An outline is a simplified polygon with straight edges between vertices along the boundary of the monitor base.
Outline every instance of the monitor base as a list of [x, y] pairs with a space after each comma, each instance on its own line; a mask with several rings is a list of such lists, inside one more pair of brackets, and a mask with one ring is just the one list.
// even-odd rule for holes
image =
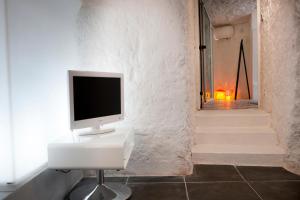
[[114, 128], [106, 129], [94, 128], [96, 127], [92, 128], [92, 130], [87, 132], [82, 132], [77, 135], [81, 136], [96, 135], [100, 134], [104, 134], [108, 133], [115, 132], [115, 129]]

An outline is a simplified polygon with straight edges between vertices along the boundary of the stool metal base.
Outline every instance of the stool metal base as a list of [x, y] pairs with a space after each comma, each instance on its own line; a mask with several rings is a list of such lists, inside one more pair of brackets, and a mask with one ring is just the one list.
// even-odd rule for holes
[[104, 174], [103, 171], [99, 171], [98, 180], [97, 184], [96, 182], [88, 183], [84, 183], [75, 187], [68, 195], [65, 199], [72, 200], [126, 200], [130, 198], [132, 193], [130, 188], [127, 186], [123, 184], [117, 183], [103, 183], [104, 178], [103, 177]]
[[77, 188], [70, 193], [68, 197], [69, 200], [126, 200], [130, 198], [132, 193], [131, 194], [131, 189], [127, 186], [122, 184], [116, 183], [106, 183], [108, 184], [98, 185], [84, 185], [80, 187]]

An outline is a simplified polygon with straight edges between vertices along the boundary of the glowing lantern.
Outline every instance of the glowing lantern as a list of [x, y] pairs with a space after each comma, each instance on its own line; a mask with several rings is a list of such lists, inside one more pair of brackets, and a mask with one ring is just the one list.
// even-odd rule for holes
[[210, 99], [211, 97], [210, 92], [206, 92], [206, 99]]
[[215, 100], [225, 100], [226, 98], [226, 94], [225, 90], [216, 90], [215, 93]]
[[225, 99], [226, 101], [230, 101], [231, 99], [231, 95], [229, 90], [227, 90], [225, 95]]
[[231, 100], [231, 96], [227, 96], [227, 94], [225, 98], [227, 100], [225, 101], [230, 101]]

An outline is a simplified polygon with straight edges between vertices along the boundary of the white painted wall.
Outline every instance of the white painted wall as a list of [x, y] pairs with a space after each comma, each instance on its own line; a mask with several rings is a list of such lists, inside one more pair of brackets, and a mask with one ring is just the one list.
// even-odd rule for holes
[[135, 130], [136, 138], [136, 145], [128, 167], [128, 172], [136, 174], [165, 175], [186, 174], [191, 171], [191, 156], [189, 144], [188, 118], [189, 100], [189, 72], [187, 47], [188, 29], [188, 7], [186, 2], [179, 0], [130, 0], [126, 1], [120, 0], [113, 1], [109, 0], [83, 0], [79, 21], [81, 67], [85, 69], [101, 71], [115, 71], [124, 73], [125, 81], [125, 120], [119, 126], [127, 127]]
[[15, 171], [17, 179], [23, 177], [30, 172], [47, 162], [47, 142], [61, 135], [70, 133], [69, 124], [69, 120], [67, 76], [67, 70], [78, 66], [77, 42], [77, 38], [76, 34], [77, 30], [76, 22], [80, 4], [80, 0], [26, 0], [24, 1], [14, 0], [7, 1], [9, 44], [9, 55], [12, 102], [13, 129], [15, 160]]
[[7, 32], [6, 21], [6, 13], [5, 2], [4, 0], [0, 0], [0, 95], [0, 139], [0, 160], [6, 162], [1, 162], [0, 167], [0, 184], [12, 181], [13, 179], [13, 163], [12, 158], [13, 154], [12, 150], [10, 120], [10, 108], [9, 85], [9, 76], [7, 54], [7, 37], [6, 30]]

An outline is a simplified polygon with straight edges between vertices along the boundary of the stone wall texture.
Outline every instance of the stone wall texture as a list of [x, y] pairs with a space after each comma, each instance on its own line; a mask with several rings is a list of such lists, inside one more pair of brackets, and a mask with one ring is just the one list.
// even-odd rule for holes
[[[81, 69], [116, 72], [124, 72], [125, 80], [125, 120], [117, 126], [132, 129], [135, 133], [136, 145], [126, 173], [145, 175], [166, 175], [187, 174], [191, 172], [191, 135], [192, 130], [190, 120], [192, 111], [195, 111], [196, 98], [195, 79], [197, 60], [195, 42], [197, 38], [193, 3], [196, 1], [168, 0], [82, 0], [82, 5], [78, 19], [80, 62]], [[261, 95], [261, 108], [272, 114], [272, 124], [278, 134], [280, 141], [288, 153], [286, 157], [286, 168], [295, 172], [299, 172], [300, 128], [300, 102], [299, 98], [300, 94], [299, 43], [299, 11], [297, 16], [297, 8], [300, 9], [299, 0], [261, 0], [261, 12], [262, 16], [261, 31]], [[253, 7], [253, 0], [241, 1], [227, 1], [231, 3], [246, 3], [249, 14], [257, 7]], [[217, 10], [209, 12], [216, 16], [215, 24], [222, 23], [223, 18], [218, 18]], [[218, 2], [213, 0], [207, 0], [206, 3]]]
[[299, 29], [300, 25], [300, 0], [296, 0], [295, 3], [295, 8], [296, 14], [295, 19], [296, 21], [295, 26], [297, 29], [297, 37], [294, 45], [293, 46], [292, 50], [295, 50], [294, 55], [297, 59], [296, 64], [296, 70], [295, 74], [296, 78], [295, 103], [293, 104], [293, 108], [292, 115], [293, 119], [291, 128], [291, 132], [289, 136], [288, 137], [287, 148], [288, 146], [288, 153], [286, 159], [286, 168], [298, 174], [300, 174], [300, 98], [300, 44], [300, 33]]
[[251, 15], [254, 10], [255, 12], [256, 8], [256, 0], [203, 0], [205, 7], [210, 18], [211, 22], [214, 26], [217, 26], [229, 24], [239, 20], [247, 15]]
[[127, 169], [127, 173], [143, 175], [179, 175], [190, 173], [192, 168], [191, 161], [191, 156], [189, 122], [189, 108], [190, 104], [189, 95], [190, 91], [189, 68], [189, 20], [189, 7], [187, 1], [177, 0], [113, 0], [83, 0], [78, 20], [79, 38], [79, 49], [81, 57], [81, 69], [124, 73], [125, 81], [125, 120], [119, 124], [119, 127], [128, 128], [134, 131], [136, 145]]
[[272, 120], [272, 124], [278, 134], [280, 142], [287, 151], [286, 162], [286, 167], [289, 169], [299, 173], [300, 159], [299, 153], [300, 149], [300, 115], [299, 117], [300, 110], [299, 91], [300, 87], [299, 80], [300, 75], [299, 70], [299, 14], [297, 18], [297, 11], [294, 7], [299, 8], [299, 1], [291, 0], [282, 1], [280, 0], [261, 0], [261, 7], [262, 20], [261, 29], [261, 76], [261, 105], [264, 110], [271, 112]]

